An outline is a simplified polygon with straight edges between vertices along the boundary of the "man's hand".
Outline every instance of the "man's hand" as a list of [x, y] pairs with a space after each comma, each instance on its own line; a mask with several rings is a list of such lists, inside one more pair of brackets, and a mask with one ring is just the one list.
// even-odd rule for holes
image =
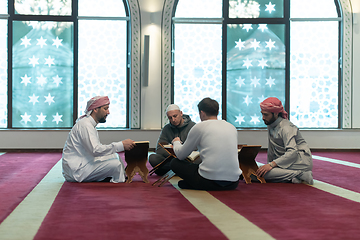
[[256, 175], [260, 177], [263, 177], [266, 173], [272, 169], [273, 168], [269, 165], [271, 164], [266, 164], [262, 166], [256, 171]]
[[178, 142], [182, 143], [179, 137], [175, 137], [172, 141], [172, 145], [175, 141], [180, 141]]
[[125, 139], [127, 140], [123, 140], [122, 142], [125, 150], [130, 150], [136, 145], [134, 141], [130, 139]]

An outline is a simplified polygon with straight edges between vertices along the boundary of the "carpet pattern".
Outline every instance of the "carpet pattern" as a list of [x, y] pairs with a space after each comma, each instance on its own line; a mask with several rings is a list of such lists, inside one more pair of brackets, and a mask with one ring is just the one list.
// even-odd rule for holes
[[54, 165], [58, 162], [61, 157], [61, 153], [7, 153], [0, 156], [0, 192], [1, 196], [0, 213], [0, 223], [7, 217], [26, 196], [35, 187]]
[[34, 239], [48, 239], [49, 235], [54, 239], [176, 239], [195, 239], [199, 238], [210, 239], [226, 239], [222, 233], [217, 229], [187, 201], [181, 195], [179, 191], [169, 185], [162, 187], [153, 187], [150, 183], [135, 182], [128, 184], [96, 183], [69, 183], [65, 182], [43, 223]]
[[[160, 177], [154, 175], [149, 177], [150, 183], [143, 183], [139, 176], [134, 176], [134, 182], [129, 184], [95, 183], [63, 183], [63, 184], [51, 207], [33, 239], [180, 239], [317, 239], [357, 239], [360, 234], [358, 213], [360, 212], [360, 201], [351, 201], [345, 196], [338, 196], [321, 189], [321, 181], [339, 189], [349, 190], [355, 194], [360, 194], [360, 189], [356, 183], [359, 178], [357, 174], [359, 168], [314, 159], [313, 173], [316, 187], [303, 184], [268, 183], [264, 184], [256, 183], [246, 184], [243, 180], [235, 191], [209, 191], [209, 196], [230, 209], [220, 214], [201, 191], [179, 190], [173, 180], [162, 187], [155, 187], [150, 185]], [[0, 190], [1, 194], [0, 217], [5, 218], [34, 187], [58, 160], [61, 156], [42, 153], [38, 155], [18, 156], [6, 153], [0, 157]], [[246, 221], [257, 226], [259, 230], [243, 228], [250, 225], [239, 223], [239, 229], [234, 236], [223, 230], [227, 221], [213, 221], [217, 218], [226, 218], [229, 211], [240, 216]], [[315, 155], [359, 164], [359, 153], [350, 152], [346, 153], [316, 152]], [[16, 198], [4, 197], [4, 193], [10, 193], [11, 189], [9, 179], [17, 179], [21, 182], [32, 182], [25, 187], [17, 187], [16, 194]], [[266, 152], [260, 152], [256, 160], [261, 163], [266, 163]], [[27, 181], [23, 181], [26, 170], [30, 172], [27, 176]], [[267, 237], [251, 230], [265, 233]], [[13, 205], [8, 205], [10, 201], [14, 201]], [[196, 205], [191, 199], [196, 200]]]

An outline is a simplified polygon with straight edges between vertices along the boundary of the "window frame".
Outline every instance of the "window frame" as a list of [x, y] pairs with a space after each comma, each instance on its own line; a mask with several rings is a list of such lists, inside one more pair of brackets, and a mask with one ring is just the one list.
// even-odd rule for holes
[[[1, 129], [18, 130], [26, 129], [37, 130], [54, 130], [69, 129], [73, 126], [65, 127], [55, 127], [43, 128], [39, 127], [29, 128], [21, 128], [13, 127], [12, 109], [13, 107], [12, 99], [13, 95], [12, 90], [12, 61], [13, 21], [45, 21], [68, 22], [73, 22], [74, 47], [73, 52], [73, 102], [72, 116], [74, 124], [78, 116], [78, 83], [77, 79], [78, 73], [78, 20], [83, 18], [78, 16], [78, 0], [72, 0], [71, 6], [72, 10], [70, 15], [65, 16], [43, 15], [29, 15], [15, 14], [15, 10], [14, 6], [15, 0], [8, 0], [8, 14], [4, 14], [0, 15], [0, 19], [6, 19], [8, 32], [7, 35], [7, 70], [8, 74], [7, 85], [7, 127]], [[137, 61], [140, 57], [140, 14], [138, 2], [135, 0], [121, 0], [124, 5], [126, 17], [103, 17], [102, 19], [111, 20], [126, 20], [127, 28], [127, 39], [126, 75], [127, 87], [126, 92], [127, 96], [126, 107], [126, 127], [120, 127], [115, 129], [132, 128], [140, 128], [140, 71], [140, 67]], [[90, 19], [100, 19], [96, 17], [85, 18]]]
[[[229, 18], [229, 1], [223, 0], [223, 19], [222, 24], [223, 28], [222, 57], [222, 84], [222, 119], [226, 120], [226, 101], [227, 97], [226, 88], [226, 58], [227, 24], [251, 23], [252, 24], [266, 23], [273, 24], [285, 24], [285, 45], [286, 51], [285, 84], [285, 95], [286, 101], [284, 105], [285, 110], [289, 112], [290, 104], [290, 27], [291, 23], [290, 12], [290, 1], [284, 1], [283, 16], [282, 18], [271, 18], [267, 19], [261, 18]], [[342, 9], [343, 5], [349, 6], [347, 0], [335, 0], [336, 9], [339, 17], [337, 19], [339, 22], [339, 44], [338, 85], [338, 126], [334, 129], [349, 128], [349, 124], [350, 118], [344, 119], [345, 112], [351, 103], [348, 98], [343, 99], [344, 93], [343, 94], [345, 84], [351, 81], [350, 75], [348, 78], [344, 79], [344, 72], [343, 63], [345, 57], [343, 51], [345, 47], [349, 48], [349, 46], [343, 46], [345, 36], [344, 31], [344, 26], [351, 26], [351, 16], [347, 16], [343, 17]], [[169, 0], [173, 3], [172, 8], [171, 29], [173, 29], [174, 23], [181, 21], [186, 23], [186, 19], [174, 17], [178, 0]], [[171, 99], [170, 103], [174, 102], [174, 58], [171, 57]], [[172, 46], [171, 53], [173, 54], [174, 50], [173, 45], [174, 39], [172, 30]], [[347, 57], [346, 62], [351, 64], [351, 54]], [[196, 23], [197, 18], [189, 18], [192, 23]], [[348, 68], [347, 71], [348, 76], [351, 69]], [[349, 90], [345, 94], [352, 94]], [[238, 130], [245, 129], [249, 129], [239, 127]], [[313, 126], [306, 129], [315, 129]], [[318, 20], [324, 20], [324, 18], [319, 18]], [[209, 22], [213, 21], [210, 17]], [[163, 121], [163, 125], [167, 122]], [[255, 129], [262, 129], [258, 127]]]

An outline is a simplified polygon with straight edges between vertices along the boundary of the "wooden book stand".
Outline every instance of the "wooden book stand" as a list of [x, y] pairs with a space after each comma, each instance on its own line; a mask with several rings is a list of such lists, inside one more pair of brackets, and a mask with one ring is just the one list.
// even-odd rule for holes
[[256, 172], [258, 168], [258, 166], [255, 161], [255, 159], [259, 151], [260, 151], [261, 147], [260, 145], [238, 145], [239, 153], [238, 151], [238, 156], [240, 168], [242, 170], [242, 174], [247, 184], [251, 184], [251, 175], [253, 175], [262, 183], [266, 183], [265, 179], [256, 175]]
[[[150, 171], [151, 173], [151, 174], [157, 169], [168, 161], [170, 160], [168, 159], [176, 158], [173, 148], [167, 146], [160, 143], [159, 144], [160, 146], [166, 150], [169, 154], [169, 156], [162, 162], [156, 166]], [[170, 180], [170, 179], [176, 175], [172, 170], [170, 170], [155, 182], [152, 185], [154, 186], [159, 183], [158, 187], [160, 187]], [[193, 153], [189, 155], [186, 159], [187, 161], [191, 162], [195, 161], [199, 159], [199, 152], [193, 151]]]
[[143, 141], [139, 142], [135, 142], [135, 147], [129, 151], [125, 151], [125, 160], [127, 164], [126, 170], [125, 171], [128, 178], [125, 183], [131, 183], [133, 178], [137, 172], [145, 183], [149, 183], [149, 182], [147, 178], [149, 171], [147, 167], [146, 168], [146, 164], [148, 160], [148, 156], [149, 142], [147, 141]]
[[158, 183], [159, 183], [158, 187], [160, 187], [170, 180], [170, 179], [176, 175], [172, 170], [169, 170], [168, 172], [152, 184], [152, 186], [154, 186]]
[[165, 143], [159, 143], [159, 147], [160, 146], [169, 154], [162, 162], [155, 166], [149, 171], [149, 175], [151, 176], [155, 171], [165, 164], [173, 158], [176, 158], [176, 156], [172, 148], [168, 148], [164, 147]]

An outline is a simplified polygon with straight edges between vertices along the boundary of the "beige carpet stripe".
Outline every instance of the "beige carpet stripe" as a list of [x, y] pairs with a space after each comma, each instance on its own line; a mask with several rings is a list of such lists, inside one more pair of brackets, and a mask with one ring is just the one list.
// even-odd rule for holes
[[62, 166], [60, 160], [48, 173], [41, 181], [15, 209], [0, 225], [0, 240], [29, 240], [33, 239], [59, 191], [64, 181], [62, 174]]
[[358, 168], [360, 168], [360, 164], [350, 162], [341, 160], [333, 159], [325, 157], [324, 157], [313, 155], [313, 159], [314, 159], [330, 162], [342, 165]]
[[332, 194], [335, 195], [360, 203], [360, 193], [359, 193], [352, 191], [339, 187], [323, 182], [316, 180], [314, 180], [314, 185], [311, 186], [318, 189]]
[[[317, 180], [314, 180], [314, 185], [311, 186], [314, 187], [318, 189], [347, 199], [352, 201], [359, 202], [360, 204], [360, 193], [349, 190]], [[319, 160], [330, 162], [337, 164], [343, 165], [356, 168], [360, 168], [360, 164], [353, 163], [351, 162], [324, 157], [313, 155], [313, 158]]]
[[[331, 194], [339, 196], [349, 200], [355, 201], [360, 203], [360, 193], [349, 190], [333, 185], [320, 181], [314, 179], [314, 185], [311, 186], [313, 187], [323, 191], [327, 192]], [[358, 168], [357, 167], [358, 164], [353, 163], [340, 160], [332, 159], [328, 158], [324, 161], [332, 162], [338, 164], [354, 167]], [[258, 166], [260, 166], [264, 165], [264, 164], [257, 162]], [[354, 165], [354, 166], [351, 165], [355, 164]], [[313, 157], [315, 160], [314, 156]]]
[[229, 239], [250, 239], [255, 240], [274, 239], [268, 234], [245, 218], [227, 206], [207, 192], [206, 191], [188, 190], [183, 190], [179, 188], [177, 184], [180, 178], [178, 177], [173, 177], [170, 181], [173, 186], [178, 189], [183, 196], [193, 205], [205, 216]]

